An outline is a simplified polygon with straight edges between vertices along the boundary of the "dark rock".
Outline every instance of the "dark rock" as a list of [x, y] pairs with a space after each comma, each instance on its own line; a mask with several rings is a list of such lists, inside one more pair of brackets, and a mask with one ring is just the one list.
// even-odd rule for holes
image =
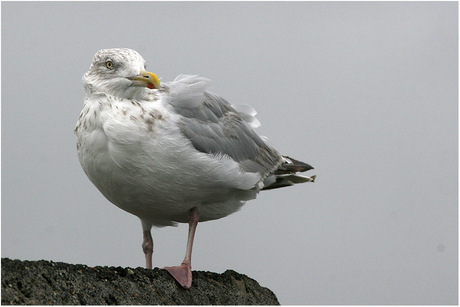
[[280, 305], [274, 293], [268, 289], [260, 286], [255, 280], [231, 270], [228, 270], [221, 274], [199, 271], [194, 271], [192, 289], [185, 290], [179, 286], [166, 270], [157, 268], [150, 270], [141, 268], [103, 267], [93, 267], [41, 260], [42, 261], [24, 261], [2, 258], [1, 285], [2, 305], [22, 304], [43, 305], [53, 304], [68, 305], [173, 305]]

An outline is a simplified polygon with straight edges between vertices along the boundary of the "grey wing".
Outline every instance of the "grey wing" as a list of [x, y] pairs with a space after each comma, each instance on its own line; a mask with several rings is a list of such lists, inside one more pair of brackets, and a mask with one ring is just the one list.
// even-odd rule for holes
[[282, 161], [281, 155], [274, 149], [268, 146], [233, 107], [224, 99], [210, 92], [203, 93], [203, 103], [197, 106], [190, 108], [183, 104], [171, 105], [176, 113], [183, 115], [179, 124], [182, 133], [190, 140], [192, 144], [198, 151], [214, 155], [226, 155], [230, 157], [239, 164], [242, 169], [248, 172], [258, 172], [264, 177], [276, 170]]

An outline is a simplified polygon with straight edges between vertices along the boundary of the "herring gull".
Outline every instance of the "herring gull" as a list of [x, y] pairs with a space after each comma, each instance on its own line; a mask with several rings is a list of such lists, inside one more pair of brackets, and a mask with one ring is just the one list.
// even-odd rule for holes
[[82, 78], [86, 96], [83, 107], [75, 128], [78, 157], [84, 171], [90, 180], [105, 197], [116, 206], [140, 218], [143, 231], [143, 249], [147, 268], [152, 268], [153, 241], [151, 234], [151, 227], [171, 226], [177, 223], [189, 223], [189, 230], [185, 258], [181, 265], [166, 268], [182, 287], [190, 288], [192, 283], [191, 258], [194, 235], [198, 222], [220, 219], [236, 211], [248, 200], [254, 199], [261, 190], [277, 188], [315, 180], [315, 176], [303, 176], [296, 173], [313, 169], [310, 165], [280, 154], [253, 130], [260, 125], [253, 107], [245, 105], [231, 105], [223, 98], [206, 90], [209, 80], [198, 76], [180, 75], [172, 82], [161, 82], [156, 75], [145, 70], [146, 62], [137, 51], [124, 49], [104, 49], [97, 52], [88, 71]]

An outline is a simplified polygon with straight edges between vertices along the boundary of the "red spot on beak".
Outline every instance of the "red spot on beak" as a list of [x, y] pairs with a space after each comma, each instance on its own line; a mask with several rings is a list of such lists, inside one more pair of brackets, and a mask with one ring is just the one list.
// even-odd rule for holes
[[149, 82], [147, 85], [148, 88], [151, 89], [155, 89], [155, 85], [153, 83]]

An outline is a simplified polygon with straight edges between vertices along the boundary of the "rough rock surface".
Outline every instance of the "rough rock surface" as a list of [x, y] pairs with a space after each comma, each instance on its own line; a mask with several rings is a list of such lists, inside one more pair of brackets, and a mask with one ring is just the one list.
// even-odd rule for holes
[[69, 305], [110, 305], [114, 304], [127, 305], [152, 305], [156, 304], [169, 305], [280, 305], [274, 293], [268, 289], [260, 286], [255, 280], [231, 270], [228, 270], [221, 274], [199, 271], [193, 271], [193, 284], [191, 289], [187, 290], [182, 289], [173, 279], [167, 271], [157, 268], [150, 270], [139, 268], [105, 267], [93, 267], [41, 260], [42, 261], [24, 261], [1, 258], [1, 305], [18, 304], [44, 305], [48, 304]]

